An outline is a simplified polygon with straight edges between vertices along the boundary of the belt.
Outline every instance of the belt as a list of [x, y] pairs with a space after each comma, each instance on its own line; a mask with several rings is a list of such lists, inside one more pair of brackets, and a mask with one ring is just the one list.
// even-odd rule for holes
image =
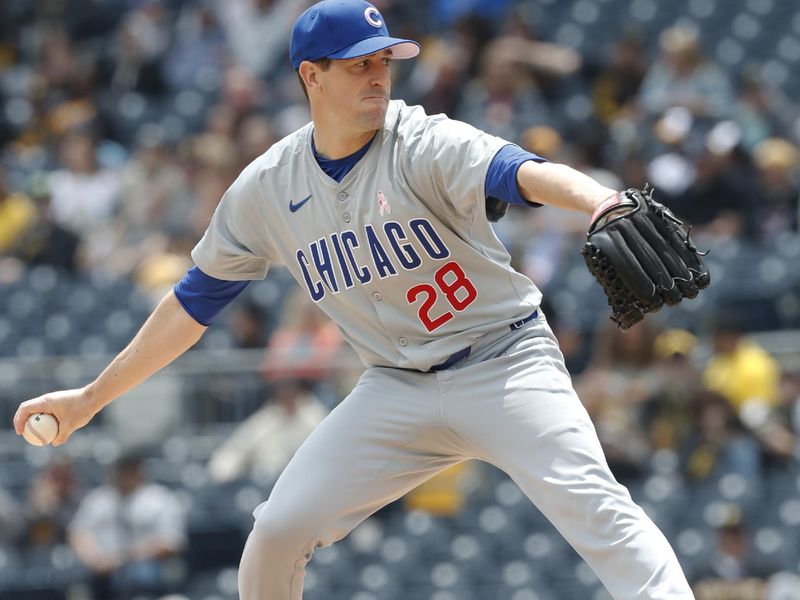
[[[433, 366], [429, 370], [429, 372], [435, 372], [449, 369], [459, 361], [469, 356], [472, 346], [469, 346], [454, 353], [443, 362]], [[538, 316], [538, 309], [533, 311], [530, 315], [509, 325], [509, 329], [512, 331], [516, 331], [522, 328], [527, 323]]]
[[530, 315], [524, 318], [509, 325], [510, 330], [513, 331], [519, 330], [525, 324], [534, 319], [538, 316], [538, 309], [533, 311]]

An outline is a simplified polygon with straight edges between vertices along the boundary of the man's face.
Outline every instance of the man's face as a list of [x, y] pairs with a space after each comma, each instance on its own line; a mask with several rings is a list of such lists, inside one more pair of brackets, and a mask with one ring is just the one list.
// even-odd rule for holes
[[316, 96], [323, 104], [323, 109], [334, 114], [340, 123], [358, 131], [372, 131], [382, 127], [388, 106], [391, 90], [390, 67], [392, 52], [390, 48], [377, 53], [353, 59], [333, 60], [328, 71], [318, 71], [318, 79], [320, 87]]

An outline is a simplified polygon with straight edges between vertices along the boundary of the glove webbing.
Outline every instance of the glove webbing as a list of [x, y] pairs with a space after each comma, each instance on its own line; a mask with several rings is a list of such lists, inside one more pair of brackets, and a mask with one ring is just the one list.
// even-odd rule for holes
[[[588, 244], [582, 248], [582, 252], [590, 271], [600, 280], [604, 282], [604, 287], [609, 305], [612, 309], [611, 319], [623, 330], [627, 329], [644, 319], [647, 312], [635, 297], [606, 257], [599, 248]], [[626, 307], [625, 312], [621, 312], [620, 307]]]

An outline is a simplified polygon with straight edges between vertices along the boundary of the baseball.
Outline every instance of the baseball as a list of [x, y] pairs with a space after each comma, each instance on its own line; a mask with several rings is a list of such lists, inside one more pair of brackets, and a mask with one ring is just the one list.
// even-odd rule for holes
[[59, 427], [57, 419], [53, 415], [45, 413], [37, 413], [28, 417], [23, 434], [24, 439], [29, 443], [36, 446], [42, 446], [51, 443], [55, 438], [58, 432]]

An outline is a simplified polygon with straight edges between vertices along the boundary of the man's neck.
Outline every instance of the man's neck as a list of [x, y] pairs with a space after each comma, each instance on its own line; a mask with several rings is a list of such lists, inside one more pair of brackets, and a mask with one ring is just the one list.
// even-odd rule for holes
[[313, 133], [314, 139], [314, 143], [317, 154], [325, 158], [333, 160], [344, 158], [356, 152], [369, 142], [375, 134], [375, 131], [369, 131], [351, 135], [330, 134], [323, 131], [316, 125]]

